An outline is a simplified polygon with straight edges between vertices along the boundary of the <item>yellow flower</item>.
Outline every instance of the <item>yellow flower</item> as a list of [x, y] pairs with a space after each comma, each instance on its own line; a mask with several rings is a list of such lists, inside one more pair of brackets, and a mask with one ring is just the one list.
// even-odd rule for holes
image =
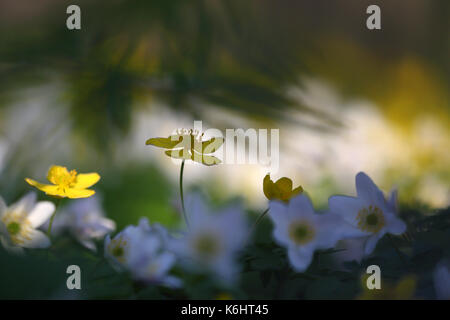
[[190, 130], [178, 130], [176, 134], [172, 135], [167, 138], [152, 138], [146, 141], [146, 145], [151, 145], [166, 149], [165, 154], [173, 158], [187, 160], [191, 160], [209, 166], [218, 164], [222, 161], [216, 157], [208, 155], [217, 151], [222, 145], [225, 139], [216, 137], [202, 142], [203, 135], [196, 131]]
[[270, 200], [281, 200], [287, 202], [293, 197], [303, 192], [303, 187], [299, 186], [293, 190], [293, 185], [292, 180], [286, 177], [281, 178], [274, 183], [270, 178], [270, 174], [267, 174], [263, 181], [263, 190], [266, 197]]
[[215, 300], [232, 300], [233, 298], [234, 297], [230, 294], [225, 292], [222, 292], [216, 295]]
[[395, 286], [389, 283], [381, 282], [381, 289], [368, 289], [366, 282], [369, 275], [362, 276], [362, 281], [363, 293], [357, 299], [364, 300], [404, 300], [413, 299], [416, 288], [417, 279], [414, 275], [410, 275], [404, 276]]
[[53, 184], [42, 184], [26, 177], [25, 181], [32, 186], [33, 186], [49, 195], [59, 198], [65, 198], [65, 197], [74, 199], [79, 198], [87, 198], [95, 194], [95, 191], [87, 189], [98, 182], [101, 179], [98, 173], [79, 174], [74, 170], [68, 171], [66, 167], [58, 166], [52, 166], [48, 172], [47, 179]]

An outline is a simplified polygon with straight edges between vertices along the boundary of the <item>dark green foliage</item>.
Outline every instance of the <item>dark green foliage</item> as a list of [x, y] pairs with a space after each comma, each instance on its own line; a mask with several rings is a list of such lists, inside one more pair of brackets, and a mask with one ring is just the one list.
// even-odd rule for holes
[[[333, 249], [316, 252], [314, 259], [307, 271], [303, 273], [296, 273], [290, 267], [284, 250], [272, 241], [271, 226], [267, 218], [260, 224], [251, 242], [240, 255], [242, 270], [239, 282], [235, 285], [215, 282], [213, 277], [207, 274], [192, 274], [176, 267], [175, 274], [183, 280], [184, 286], [178, 289], [172, 289], [151, 285], [147, 285], [133, 281], [129, 274], [116, 272], [103, 257], [103, 244], [99, 243], [99, 253], [90, 252], [71, 239], [69, 235], [61, 236], [49, 251], [43, 250], [28, 250], [25, 257], [17, 257], [0, 250], [0, 289], [0, 298], [46, 298], [135, 299], [214, 299], [225, 292], [236, 299], [354, 299], [361, 291], [361, 277], [369, 265], [375, 264], [380, 266], [383, 280], [393, 284], [406, 275], [415, 274], [418, 279], [416, 297], [428, 299], [434, 298], [432, 273], [438, 261], [450, 255], [450, 237], [449, 209], [436, 211], [434, 215], [419, 219], [415, 222], [415, 226], [428, 226], [426, 231], [417, 232], [412, 242], [399, 237], [391, 239], [401, 252], [401, 258], [386, 236], [379, 243], [374, 254], [358, 263], [354, 261], [345, 262], [345, 270], [339, 269], [333, 261], [333, 256], [338, 250]], [[82, 271], [82, 291], [68, 291], [65, 286], [67, 265], [78, 264]], [[403, 210], [402, 214], [408, 216], [408, 212]]]

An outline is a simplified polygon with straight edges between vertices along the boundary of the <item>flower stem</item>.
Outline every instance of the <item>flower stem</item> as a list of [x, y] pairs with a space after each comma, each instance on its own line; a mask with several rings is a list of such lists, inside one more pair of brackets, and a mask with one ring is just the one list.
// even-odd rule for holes
[[54, 212], [51, 217], [50, 220], [48, 228], [47, 233], [48, 238], [51, 238], [51, 231], [53, 223], [54, 218], [59, 208], [62, 201], [62, 198], [58, 198], [60, 199], [57, 199], [56, 207]]
[[267, 213], [269, 210], [269, 208], [267, 208], [258, 218], [255, 222], [253, 226], [252, 230], [256, 229], [257, 226], [261, 220]]
[[180, 172], [179, 184], [180, 186], [180, 192], [181, 202], [183, 214], [187, 227], [189, 227], [189, 223], [187, 217], [187, 215], [185, 209], [183, 191], [183, 177], [185, 162], [184, 158], [182, 161]]

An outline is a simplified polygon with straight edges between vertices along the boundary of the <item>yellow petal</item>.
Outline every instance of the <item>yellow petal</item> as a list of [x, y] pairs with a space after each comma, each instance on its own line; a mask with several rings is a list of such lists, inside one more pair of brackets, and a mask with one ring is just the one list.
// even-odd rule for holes
[[272, 200], [274, 195], [274, 184], [273, 182], [270, 178], [270, 174], [268, 174], [264, 177], [263, 184], [263, 191], [265, 195], [268, 200]]
[[298, 187], [294, 189], [291, 193], [290, 198], [292, 198], [299, 194], [303, 192], [303, 188], [300, 186], [298, 186]]
[[59, 190], [58, 186], [46, 184], [43, 184], [28, 178], [25, 178], [26, 182], [32, 186], [33, 186], [49, 195], [60, 196], [65, 196]]
[[286, 177], [281, 178], [274, 183], [270, 178], [270, 174], [267, 174], [264, 179], [263, 184], [263, 190], [266, 197], [270, 200], [275, 200], [273, 199], [281, 200], [286, 202], [299, 193], [303, 192], [303, 188], [300, 186], [293, 190], [292, 189], [292, 184], [293, 186], [292, 180]]
[[146, 141], [146, 145], [151, 145], [162, 148], [168, 149], [172, 149], [178, 146], [183, 139], [183, 136], [178, 136], [174, 135], [176, 136], [171, 136], [167, 138], [153, 138], [149, 139]]
[[283, 201], [287, 201], [291, 198], [292, 194], [292, 180], [288, 178], [284, 177], [279, 179], [279, 180], [275, 182], [275, 194], [276, 198], [281, 200]]
[[194, 150], [198, 152], [198, 153], [207, 154], [213, 153], [217, 151], [222, 145], [224, 143], [224, 139], [222, 138], [216, 137], [209, 140], [205, 141], [200, 144], [201, 143], [194, 143]]
[[100, 179], [100, 175], [96, 173], [89, 173], [85, 174], [78, 174], [77, 177], [76, 182], [74, 187], [77, 189], [84, 189], [88, 188], [97, 183]]
[[77, 189], [69, 188], [71, 189], [66, 189], [65, 195], [69, 198], [74, 199], [83, 198], [87, 198], [95, 194], [95, 191], [87, 189]]
[[202, 164], [208, 166], [217, 165], [221, 163], [221, 160], [216, 157], [207, 155], [200, 155], [196, 153], [192, 159], [194, 161]]
[[179, 149], [175, 150], [168, 150], [164, 153], [170, 157], [177, 159], [183, 159], [187, 160], [191, 159], [192, 156], [191, 155], [186, 149]]
[[275, 182], [275, 186], [279, 189], [281, 193], [290, 193], [292, 190], [292, 180], [286, 177], [283, 177], [281, 178]]
[[47, 175], [47, 179], [52, 183], [55, 184], [59, 184], [59, 181], [60, 183], [62, 177], [66, 177], [70, 175], [66, 167], [60, 166], [52, 166], [49, 170]]

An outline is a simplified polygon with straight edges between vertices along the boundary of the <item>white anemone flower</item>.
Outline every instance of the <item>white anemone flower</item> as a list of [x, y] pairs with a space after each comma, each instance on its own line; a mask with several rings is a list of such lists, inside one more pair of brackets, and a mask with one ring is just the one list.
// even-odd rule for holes
[[367, 237], [364, 247], [364, 254], [367, 255], [371, 254], [375, 248], [378, 241], [387, 233], [398, 235], [403, 234], [406, 230], [406, 225], [402, 220], [397, 217], [397, 191], [391, 193], [390, 197], [387, 201], [382, 192], [365, 173], [361, 172], [356, 175], [356, 185], [357, 197], [345, 196], [333, 196], [329, 198], [329, 208], [330, 212], [340, 215], [349, 225], [352, 229], [352, 237]]
[[52, 233], [57, 234], [67, 230], [85, 247], [96, 252], [97, 249], [94, 240], [103, 239], [105, 235], [112, 232], [116, 229], [116, 225], [113, 220], [106, 218], [98, 197], [95, 196], [90, 198], [75, 200], [55, 217], [55, 221], [53, 223]]
[[135, 279], [146, 283], [166, 286], [171, 287], [177, 287], [181, 285], [181, 280], [168, 274], [170, 270], [174, 265], [176, 261], [176, 255], [168, 250], [171, 239], [166, 229], [158, 224], [150, 225], [146, 218], [142, 218], [137, 226], [129, 226], [119, 233], [112, 239], [107, 235], [105, 239], [105, 256], [112, 264], [115, 269], [119, 271], [128, 270]]
[[442, 300], [450, 300], [450, 262], [445, 260], [438, 263], [433, 273], [433, 277], [436, 296], [437, 299]]
[[137, 226], [131, 225], [126, 227], [126, 228], [117, 234], [111, 239], [110, 234], [106, 235], [104, 242], [104, 257], [109, 260], [113, 267], [118, 271], [125, 270], [128, 265], [129, 259], [129, 254], [130, 248], [134, 245], [136, 240], [140, 239], [140, 235], [148, 230], [148, 225], [141, 223]]
[[239, 205], [233, 205], [213, 214], [200, 195], [196, 194], [187, 198], [186, 205], [186, 210], [189, 222], [189, 228], [183, 237], [174, 241], [173, 250], [181, 259], [185, 266], [198, 271], [208, 271], [218, 276], [220, 281], [231, 282], [235, 280], [239, 270], [235, 260], [237, 253], [244, 247], [248, 233], [248, 227], [245, 218], [245, 213]]
[[[128, 256], [127, 266], [135, 279], [150, 284], [162, 285], [170, 287], [177, 287], [181, 286], [181, 280], [170, 275], [169, 272], [175, 264], [176, 260], [175, 254], [167, 250], [167, 243], [166, 232], [162, 233], [163, 227], [158, 225], [157, 229], [150, 225], [146, 232], [134, 233], [132, 243], [129, 249]], [[149, 224], [145, 218], [141, 223]]]
[[299, 272], [305, 271], [311, 263], [314, 252], [319, 249], [326, 249], [334, 247], [338, 241], [342, 239], [346, 234], [347, 227], [339, 216], [330, 213], [320, 214], [316, 213], [310, 200], [307, 196], [302, 194], [290, 199], [288, 203], [277, 201], [271, 201], [269, 207], [269, 215], [274, 224], [273, 236], [276, 242], [287, 249], [289, 261], [294, 269]]
[[0, 241], [7, 251], [18, 253], [22, 253], [24, 248], [47, 248], [51, 245], [49, 238], [42, 232], [37, 229], [48, 220], [55, 211], [55, 207], [53, 203], [48, 201], [36, 202], [36, 193], [29, 193], [14, 204], [8, 207], [0, 196]]

